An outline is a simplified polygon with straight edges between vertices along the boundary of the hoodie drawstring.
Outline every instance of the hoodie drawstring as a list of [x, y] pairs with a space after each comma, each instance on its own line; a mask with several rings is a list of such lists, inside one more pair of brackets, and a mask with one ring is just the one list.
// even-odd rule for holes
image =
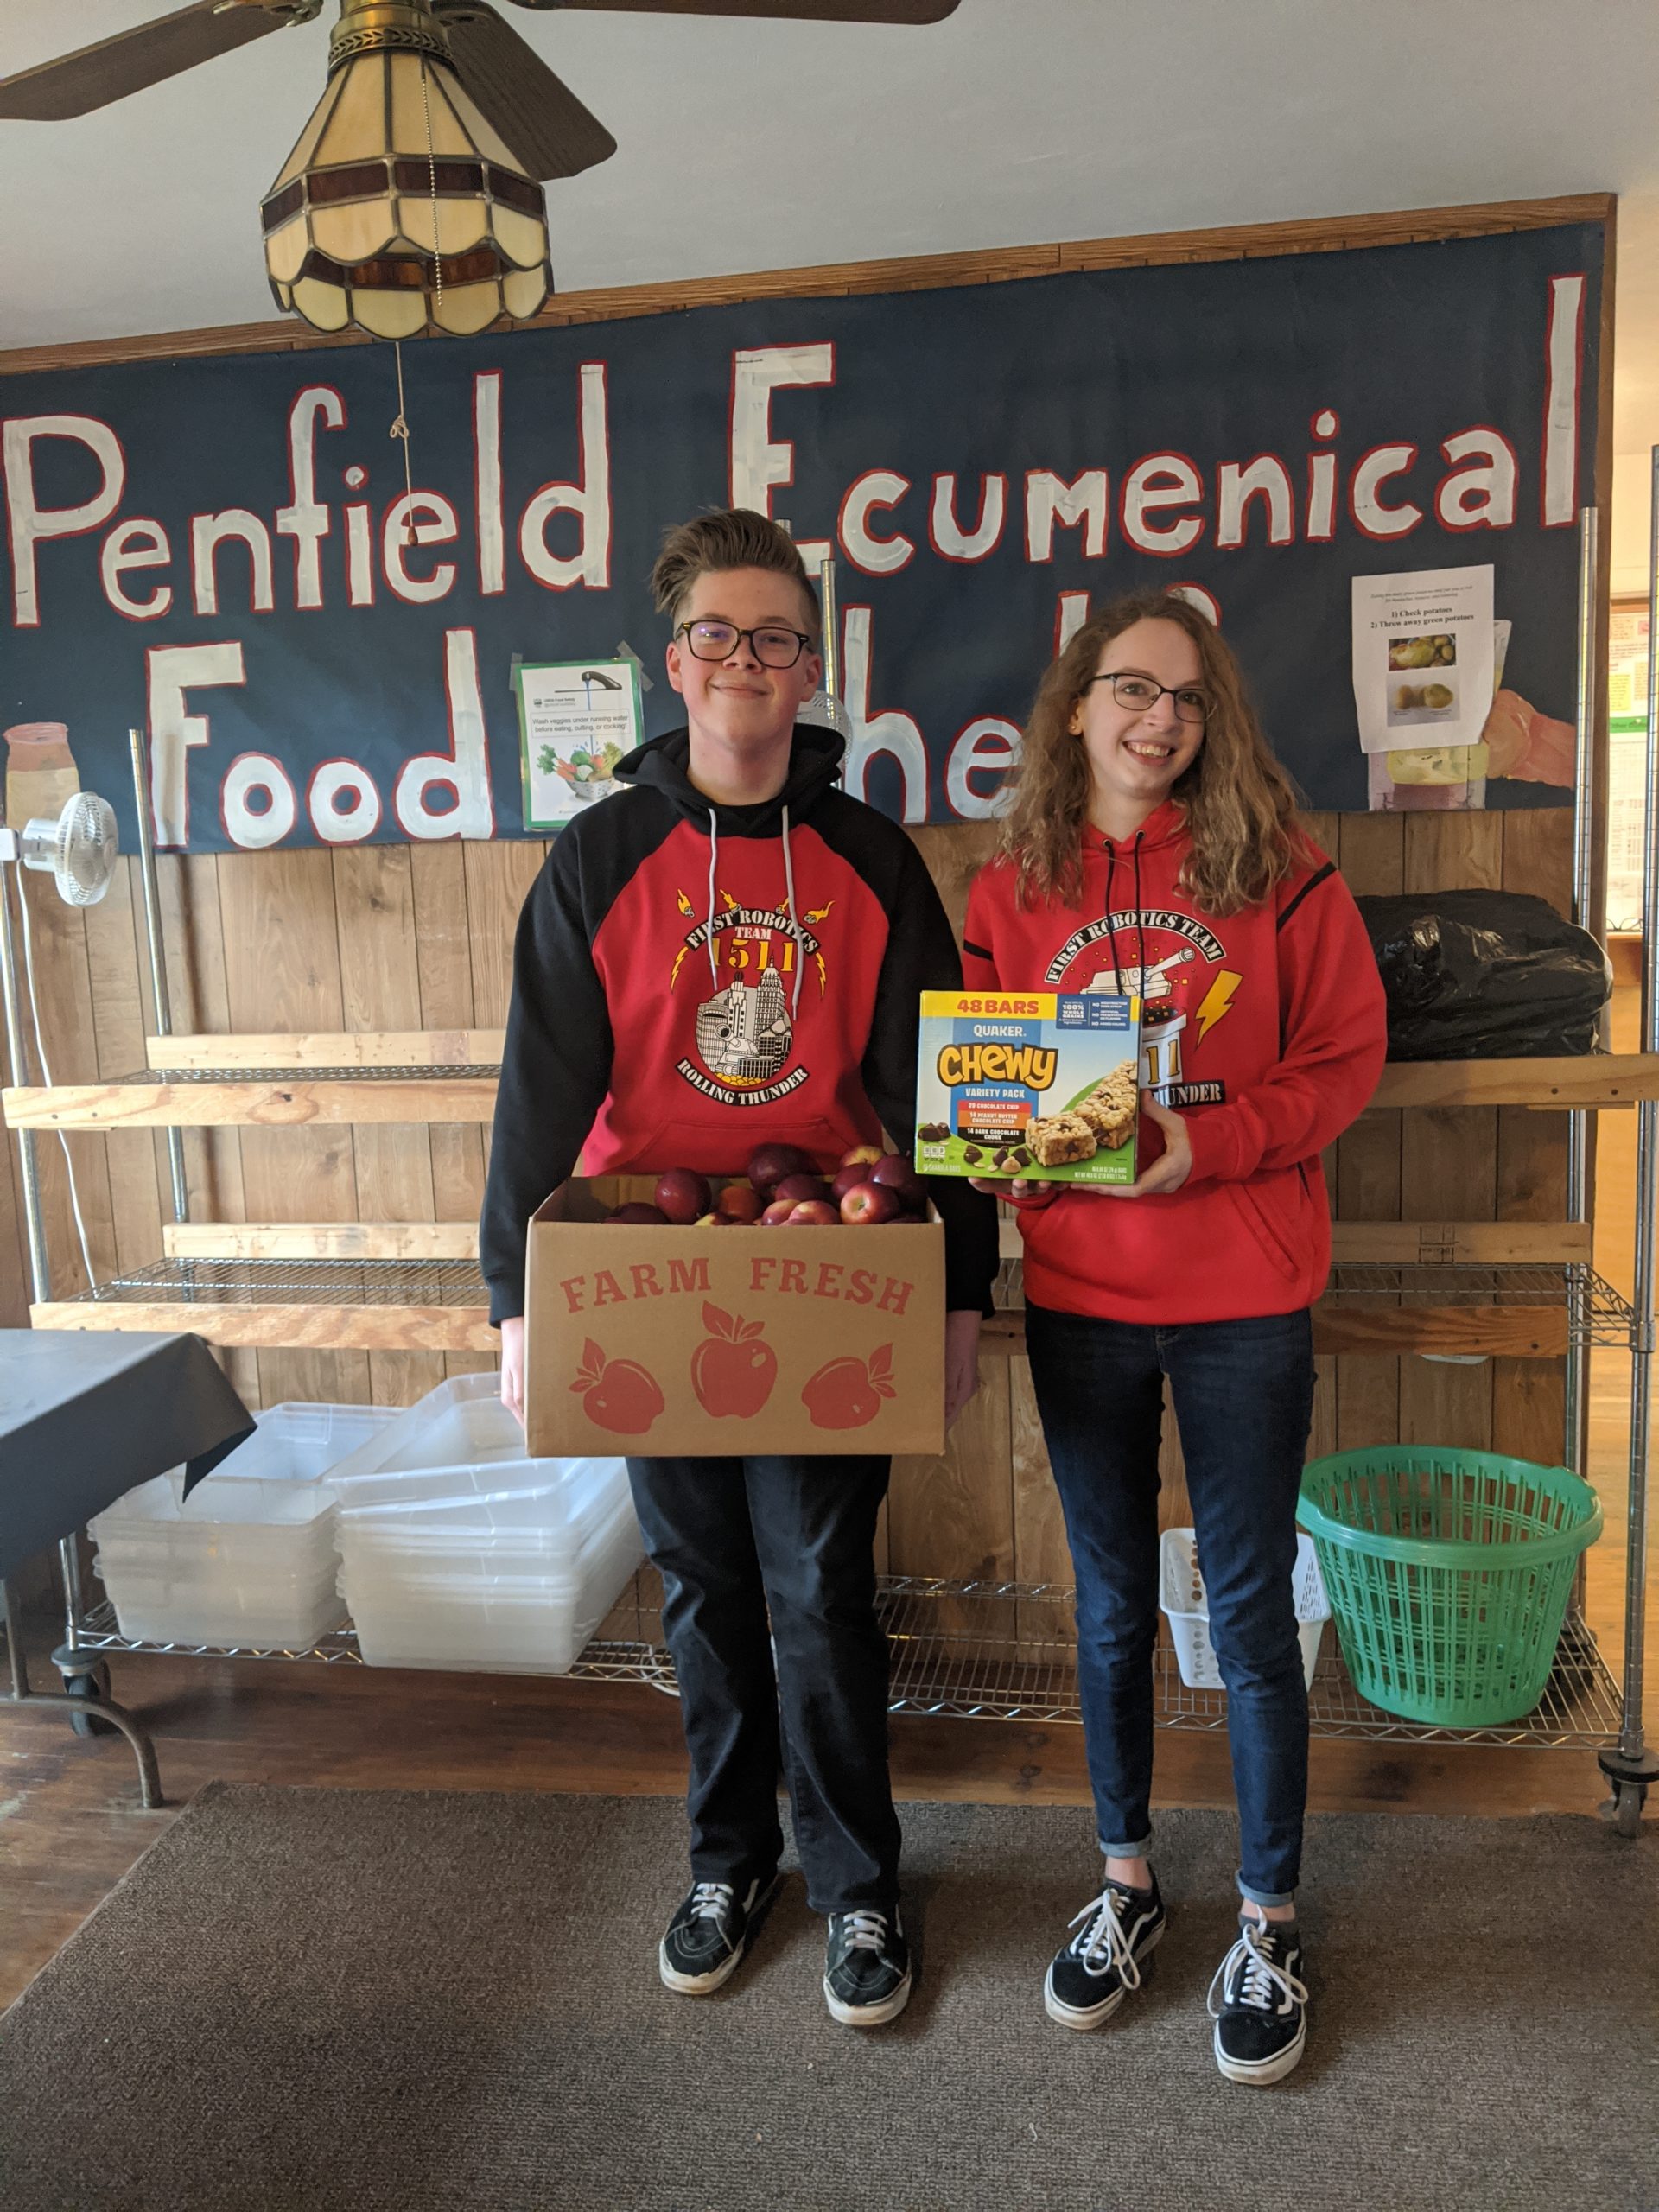
[[781, 831], [790, 928], [796, 944], [795, 977], [791, 1001], [791, 1022], [798, 1021], [799, 1001], [803, 983], [805, 951], [804, 935], [797, 916], [790, 835], [789, 809], [785, 803], [782, 810]]
[[[790, 833], [789, 810], [786, 803], [782, 810], [781, 834], [785, 880], [788, 925], [796, 946], [795, 972], [791, 1007], [791, 1021], [798, 1021], [806, 953], [804, 937], [797, 916]], [[718, 841], [716, 810], [708, 809], [710, 842], [706, 942], [713, 987], [717, 993], [720, 988], [718, 963], [715, 946], [717, 893], [716, 883]]]
[[715, 946], [715, 929], [717, 893], [716, 882], [718, 839], [715, 810], [711, 807], [709, 810], [710, 851], [708, 889], [707, 935], [706, 945], [714, 989], [718, 994], [720, 984], [717, 959]]
[[1110, 837], [1104, 838], [1108, 864], [1104, 905], [1109, 944], [1118, 993], [1122, 995], [1138, 995], [1144, 999], [1146, 986], [1146, 948], [1141, 893], [1141, 851], [1143, 833], [1137, 832], [1132, 843], [1133, 890], [1136, 929], [1137, 966], [1135, 984], [1132, 991], [1126, 988], [1117, 949], [1116, 923], [1113, 904], [1116, 863], [1116, 848]]

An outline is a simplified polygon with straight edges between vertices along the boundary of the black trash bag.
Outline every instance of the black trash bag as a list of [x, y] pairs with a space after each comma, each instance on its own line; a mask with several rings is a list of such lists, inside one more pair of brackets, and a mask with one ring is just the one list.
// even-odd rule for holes
[[1598, 1048], [1599, 1013], [1611, 993], [1611, 973], [1603, 949], [1591, 934], [1563, 918], [1540, 897], [1486, 890], [1462, 890], [1402, 896], [1363, 896], [1357, 899], [1386, 989], [1389, 1059], [1395, 1061], [1567, 1056], [1587, 1053]]

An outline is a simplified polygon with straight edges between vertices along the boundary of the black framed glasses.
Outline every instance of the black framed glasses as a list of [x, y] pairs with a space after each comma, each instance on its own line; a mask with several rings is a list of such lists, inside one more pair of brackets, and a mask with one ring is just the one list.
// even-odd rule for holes
[[1116, 704], [1126, 710], [1140, 714], [1148, 712], [1162, 695], [1171, 696], [1178, 719], [1197, 724], [1206, 721], [1214, 703], [1210, 694], [1199, 687], [1165, 687], [1140, 674], [1123, 672], [1103, 672], [1089, 679], [1083, 687], [1084, 691], [1103, 680], [1111, 683]]
[[793, 666], [813, 641], [810, 635], [778, 625], [765, 625], [746, 629], [722, 620], [696, 620], [680, 624], [674, 635], [683, 636], [693, 656], [705, 662], [721, 662], [731, 658], [745, 638], [750, 641], [755, 658], [762, 665], [780, 670]]

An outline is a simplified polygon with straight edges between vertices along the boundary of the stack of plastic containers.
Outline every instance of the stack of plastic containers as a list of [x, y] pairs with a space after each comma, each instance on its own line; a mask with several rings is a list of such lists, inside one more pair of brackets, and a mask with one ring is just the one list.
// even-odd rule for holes
[[381, 1666], [543, 1674], [566, 1673], [640, 1565], [645, 1553], [621, 1459], [528, 1459], [522, 1429], [499, 1400], [498, 1376], [456, 1376], [433, 1391], [334, 1471], [341, 1588], [365, 1662]]
[[96, 1562], [124, 1637], [144, 1642], [272, 1650], [303, 1649], [342, 1623], [346, 1611], [338, 1593], [333, 1491], [325, 1478], [335, 1465], [391, 1424], [392, 1409], [362, 1406], [285, 1403], [256, 1414], [257, 1431], [185, 1498], [183, 1469], [155, 1478], [118, 1500], [89, 1524], [97, 1548]]

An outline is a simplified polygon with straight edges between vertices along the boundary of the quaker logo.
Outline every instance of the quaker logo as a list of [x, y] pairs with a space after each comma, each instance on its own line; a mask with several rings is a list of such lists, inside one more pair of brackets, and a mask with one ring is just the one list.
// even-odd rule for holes
[[[792, 1013], [798, 961], [809, 961], [816, 973], [802, 987], [827, 995], [827, 969], [818, 938], [810, 926], [826, 919], [834, 903], [805, 912], [798, 929], [792, 927], [786, 899], [772, 908], [742, 906], [728, 893], [720, 892], [715, 915], [690, 931], [674, 958], [669, 988], [676, 991], [689, 957], [693, 976], [713, 966], [713, 988], [696, 1005], [694, 1020], [695, 1060], [689, 1053], [677, 1063], [677, 1072], [703, 1096], [739, 1106], [764, 1106], [788, 1095], [807, 1081], [810, 1071], [801, 1064], [784, 1071], [793, 1053], [795, 1027]], [[676, 897], [681, 914], [690, 917], [697, 911], [683, 890]]]

